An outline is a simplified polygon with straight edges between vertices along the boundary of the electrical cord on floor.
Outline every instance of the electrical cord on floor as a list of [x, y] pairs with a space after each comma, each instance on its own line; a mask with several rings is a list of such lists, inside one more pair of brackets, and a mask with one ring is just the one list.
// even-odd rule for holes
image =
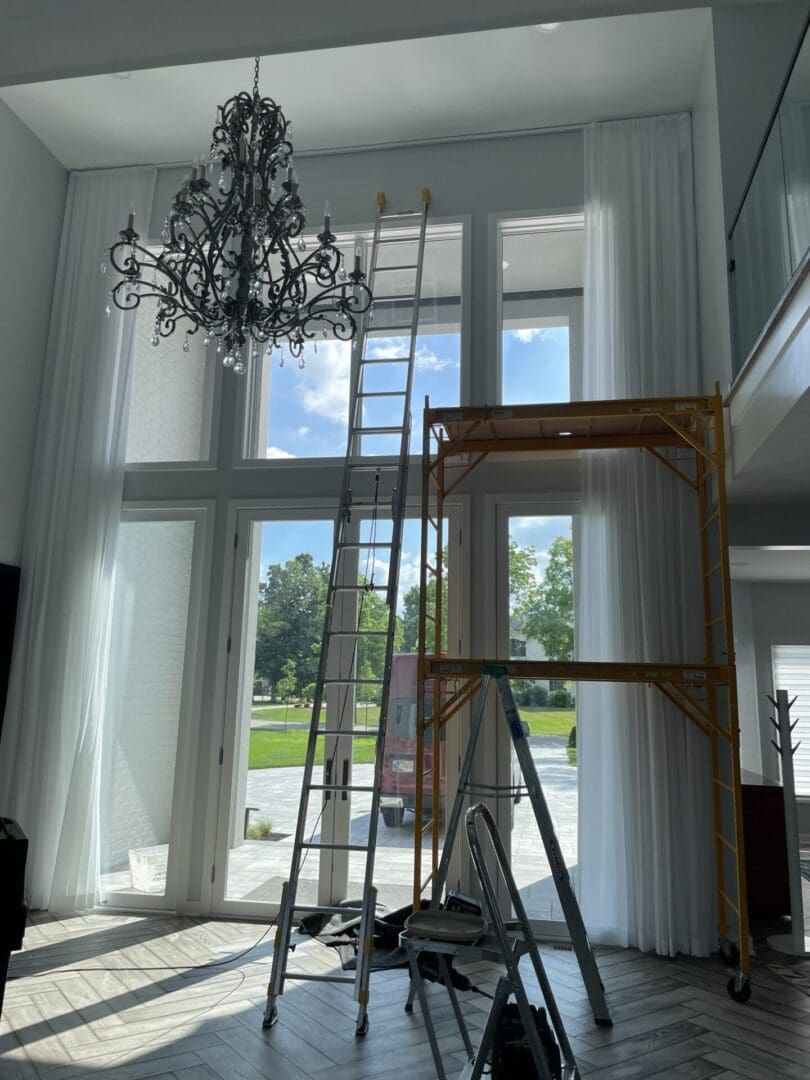
[[71, 968], [57, 967], [44, 971], [31, 974], [12, 974], [8, 975], [8, 981], [49, 976], [66, 973], [107, 972], [125, 971], [130, 972], [183, 971], [203, 970], [228, 965], [246, 956], [258, 948], [267, 937], [275, 923], [270, 923], [256, 942], [242, 950], [227, 957], [198, 964], [175, 965], [133, 966], [117, 966], [113, 967], [99, 966], [88, 966]]

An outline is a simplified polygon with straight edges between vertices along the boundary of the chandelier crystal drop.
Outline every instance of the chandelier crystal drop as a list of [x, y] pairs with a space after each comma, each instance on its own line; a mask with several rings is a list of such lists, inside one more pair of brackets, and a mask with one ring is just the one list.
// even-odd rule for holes
[[163, 248], [154, 251], [141, 244], [132, 214], [109, 253], [110, 264], [121, 276], [109, 294], [120, 310], [136, 309], [144, 299], [153, 298], [158, 302], [152, 344], [171, 335], [180, 323], [186, 339], [201, 329], [206, 340], [213, 340], [224, 365], [239, 374], [262, 354], [261, 346], [285, 348], [303, 364], [303, 348], [316, 334], [348, 341], [357, 337], [359, 316], [368, 310], [373, 300], [362, 269], [360, 252], [355, 253], [353, 270], [347, 272], [330, 226], [331, 218], [328, 202], [316, 245], [307, 245], [303, 236], [306, 220], [293, 162], [292, 127], [274, 101], [258, 94], [259, 57], [255, 59], [253, 93], [241, 92], [219, 107], [209, 154], [196, 165], [175, 196], [162, 229]]

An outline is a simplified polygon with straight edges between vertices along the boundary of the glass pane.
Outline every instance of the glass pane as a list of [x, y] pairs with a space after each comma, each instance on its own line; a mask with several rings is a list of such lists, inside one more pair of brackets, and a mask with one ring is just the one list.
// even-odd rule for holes
[[101, 833], [101, 892], [163, 895], [166, 883], [178, 732], [182, 705], [194, 530], [193, 521], [124, 522], [120, 526], [117, 548], [110, 658], [104, 722]]
[[[417, 665], [421, 523], [414, 519], [404, 522], [397, 607], [398, 621], [389, 697], [388, 721], [381, 788], [381, 818], [378, 828], [375, 862], [375, 879], [379, 900], [390, 909], [402, 907], [412, 901], [415, 791]], [[351, 843], [363, 843], [368, 833], [368, 818], [371, 806], [371, 793], [353, 795], [351, 807]], [[384, 649], [382, 641], [361, 652], [358, 674], [366, 678], [382, 678]], [[364, 693], [358, 688], [358, 724], [377, 723], [379, 693]], [[349, 893], [355, 897], [362, 884], [364, 856], [352, 852], [349, 863]], [[369, 786], [373, 780], [373, 763], [361, 764], [356, 756], [352, 771], [353, 783]], [[384, 626], [387, 609], [380, 600], [373, 606], [382, 605], [375, 618], [369, 617], [368, 626]], [[446, 784], [446, 759], [442, 740], [440, 783], [443, 791]], [[432, 789], [432, 773], [425, 776], [425, 791]], [[429, 747], [426, 754], [428, 770], [431, 766], [431, 751]]]
[[[304, 367], [285, 350], [276, 350], [270, 358], [265, 353], [253, 384], [252, 422], [248, 424], [247, 455], [272, 459], [342, 456], [346, 448], [352, 343], [326, 339], [309, 343], [304, 349]], [[442, 227], [430, 232], [425, 247], [412, 401], [411, 453], [421, 453], [421, 418], [426, 392], [434, 405], [458, 405], [460, 380], [461, 227]], [[412, 269], [378, 274], [375, 287], [377, 296], [368, 358], [407, 355], [411, 307], [396, 300], [414, 289], [415, 275]], [[366, 402], [366, 426], [400, 426], [402, 414], [401, 399], [390, 397]], [[405, 366], [398, 372], [389, 365], [370, 365], [365, 378], [365, 392], [402, 390]], [[380, 266], [409, 266], [416, 259], [416, 243], [404, 232], [404, 240], [381, 252]], [[365, 438], [363, 452], [369, 456], [399, 454], [399, 439], [393, 435]], [[353, 237], [340, 237], [341, 250], [351, 252], [357, 240]], [[360, 241], [369, 249], [367, 236]]]
[[[535, 660], [573, 658], [573, 559], [570, 517], [519, 516], [509, 519], [509, 658]], [[578, 792], [577, 783], [576, 718], [574, 685], [553, 680], [519, 681], [512, 686], [522, 720], [530, 725], [529, 744], [566, 864], [576, 883]], [[556, 921], [563, 917], [529, 798], [524, 795], [514, 807], [511, 866], [529, 917]], [[513, 784], [522, 780], [515, 752], [512, 746]]]
[[503, 223], [501, 237], [502, 273], [502, 360], [501, 387], [502, 401], [507, 404], [570, 401], [571, 334], [568, 313], [572, 297], [581, 294], [583, 276], [582, 231], [580, 227], [553, 228], [541, 222]]
[[792, 269], [780, 127], [776, 123], [770, 134], [732, 236], [734, 271], [731, 277], [735, 323], [735, 370], [739, 370], [771, 314], [791, 276]]
[[145, 302], [138, 308], [134, 345], [126, 455], [128, 463], [194, 461], [207, 459], [209, 453], [213, 388], [215, 366], [202, 342], [201, 332], [187, 337], [188, 351], [185, 351], [186, 337], [179, 331], [160, 341], [158, 348], [151, 345], [154, 322], [154, 307]]
[[[252, 524], [243, 629], [237, 739], [225, 899], [258, 902], [279, 902], [282, 883], [288, 878], [302, 785], [313, 690], [318, 668], [333, 530], [331, 521], [271, 521]], [[319, 853], [312, 851], [303, 866], [298, 896], [303, 903], [316, 901], [319, 875]], [[307, 834], [317, 840], [322, 826], [322, 805], [316, 797], [310, 800]], [[359, 752], [368, 752], [364, 740]]]
[[805, 36], [804, 42], [797, 58], [779, 110], [779, 122], [783, 153], [787, 191], [787, 204], [793, 271], [799, 266], [810, 245], [810, 36]]

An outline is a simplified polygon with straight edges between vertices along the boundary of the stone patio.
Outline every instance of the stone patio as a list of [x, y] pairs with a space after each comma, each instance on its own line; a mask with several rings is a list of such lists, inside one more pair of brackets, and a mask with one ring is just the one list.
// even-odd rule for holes
[[[227, 900], [278, 901], [283, 881], [288, 877], [301, 787], [302, 767], [250, 770], [247, 785], [247, 805], [260, 808], [250, 817], [254, 823], [263, 817], [271, 821], [274, 833], [291, 834], [279, 841], [246, 841], [230, 852], [226, 896]], [[533, 736], [529, 741], [555, 824], [557, 836], [569, 869], [573, 871], [577, 857], [577, 770], [568, 764], [565, 737]], [[528, 799], [524, 797], [514, 808], [512, 869], [530, 916], [540, 919], [562, 919], [548, 865]], [[402, 828], [389, 828], [380, 822], [375, 860], [375, 877], [381, 902], [394, 909], [411, 901], [413, 815], [407, 814]], [[366, 843], [369, 825], [370, 795], [354, 795], [352, 808], [351, 843]], [[307, 903], [316, 901], [318, 859], [314, 851], [303, 865], [298, 898]], [[363, 854], [350, 855], [349, 894], [352, 899], [361, 893]], [[307, 819], [307, 835], [319, 839], [320, 804], [314, 802]], [[355, 766], [354, 782], [362, 786], [373, 782], [373, 765]]]

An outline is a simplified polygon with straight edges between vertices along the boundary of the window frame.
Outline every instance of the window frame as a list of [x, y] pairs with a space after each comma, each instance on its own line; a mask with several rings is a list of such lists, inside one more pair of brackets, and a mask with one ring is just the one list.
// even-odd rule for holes
[[[503, 242], [505, 236], [521, 233], [575, 231], [584, 231], [584, 212], [580, 207], [532, 214], [528, 212], [490, 215], [491, 242], [490, 247], [495, 257], [491, 261], [490, 306], [488, 312], [496, 362], [487, 379], [488, 401], [503, 404]], [[569, 319], [569, 378], [570, 400], [580, 400], [582, 395], [582, 364], [584, 331], [583, 288], [542, 290], [542, 304], [548, 304], [550, 316], [561, 314]]]

